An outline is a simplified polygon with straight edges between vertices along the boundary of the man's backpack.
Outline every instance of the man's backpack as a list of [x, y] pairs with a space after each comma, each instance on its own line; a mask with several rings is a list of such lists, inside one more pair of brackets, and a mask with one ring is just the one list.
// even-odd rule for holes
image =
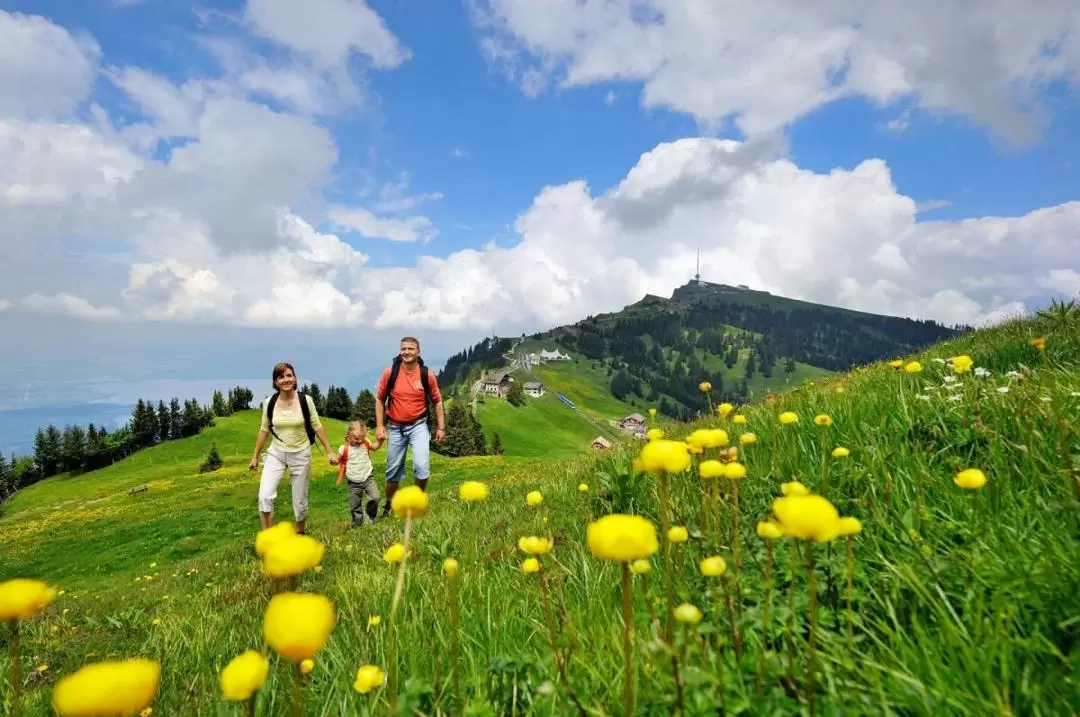
[[[420, 367], [420, 378], [428, 408], [418, 420], [426, 420], [428, 416], [428, 412], [433, 401], [432, 399], [429, 375], [429, 370], [424, 363], [422, 358], [418, 357], [417, 362]], [[396, 356], [393, 360], [386, 387], [386, 393], [384, 401], [384, 406], [388, 412], [390, 405], [392, 398], [392, 390], [400, 371], [402, 361], [400, 356]]]
[[[299, 391], [298, 397], [304, 422], [305, 428], [310, 444], [314, 445], [316, 441], [316, 435], [311, 420], [310, 409], [306, 395], [303, 391]], [[276, 392], [269, 397], [267, 408], [267, 414], [269, 425], [269, 430], [272, 435], [280, 441], [280, 436], [277, 435], [273, 428], [273, 414], [274, 408], [279, 396], [279, 392]]]

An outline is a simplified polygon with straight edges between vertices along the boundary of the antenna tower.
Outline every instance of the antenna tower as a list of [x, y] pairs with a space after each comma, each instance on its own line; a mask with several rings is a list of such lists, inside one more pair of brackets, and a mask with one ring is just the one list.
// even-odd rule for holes
[[697, 250], [697, 255], [695, 277], [695, 283], [700, 285], [701, 281], [700, 272], [700, 246]]

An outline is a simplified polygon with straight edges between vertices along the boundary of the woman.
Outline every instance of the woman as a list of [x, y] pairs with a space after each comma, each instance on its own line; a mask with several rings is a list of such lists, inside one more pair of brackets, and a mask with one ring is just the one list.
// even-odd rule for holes
[[[294, 368], [290, 363], [282, 362], [274, 367], [272, 376], [275, 393], [262, 403], [262, 422], [249, 468], [257, 471], [261, 452], [269, 434], [273, 436], [261, 476], [258, 499], [262, 529], [272, 526], [277, 487], [288, 468], [291, 478], [293, 507], [297, 532], [304, 534], [308, 507], [308, 491], [311, 468], [311, 447], [317, 434], [327, 454], [330, 465], [337, 465], [337, 454], [332, 452], [325, 429], [321, 423], [312, 397], [297, 392], [297, 382]], [[306, 402], [310, 421], [306, 421], [301, 399]]]

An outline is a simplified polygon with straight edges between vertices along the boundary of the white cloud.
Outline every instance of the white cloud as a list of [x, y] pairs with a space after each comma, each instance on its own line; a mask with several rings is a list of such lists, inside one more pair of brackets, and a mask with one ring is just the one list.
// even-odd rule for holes
[[8, 300], [0, 299], [0, 313], [10, 308], [13, 304]]
[[1072, 269], [1052, 269], [1044, 276], [1038, 278], [1037, 282], [1039, 286], [1059, 294], [1080, 298], [1080, 273]]
[[20, 303], [25, 308], [31, 311], [46, 314], [68, 315], [87, 320], [113, 320], [120, 319], [122, 315], [120, 311], [113, 307], [97, 308], [82, 298], [68, 293], [61, 293], [49, 296], [38, 293], [34, 293], [23, 298]]
[[[530, 95], [539, 90], [538, 75], [565, 88], [615, 81], [643, 82], [641, 100], [645, 107], [667, 107], [712, 123], [734, 115], [741, 129], [750, 135], [774, 130], [838, 98], [856, 95], [882, 105], [908, 99], [927, 111], [959, 111], [1015, 140], [1029, 140], [1039, 131], [1044, 112], [1035, 100], [1039, 90], [1055, 80], [1077, 81], [1080, 70], [1080, 6], [1072, 0], [1041, 0], [1036, 10], [1009, 0], [985, 0], [976, 11], [968, 0], [913, 0], [901, 4], [788, 0], [721, 2], [708, 0], [474, 0], [476, 23], [485, 32], [480, 48]], [[901, 130], [909, 120], [903, 114], [893, 128]]]
[[45, 18], [0, 10], [0, 117], [19, 118], [66, 116], [89, 95], [100, 50], [94, 39], [83, 37], [77, 38]]
[[363, 208], [334, 208], [329, 214], [331, 220], [337, 227], [357, 231], [366, 238], [375, 239], [379, 238], [397, 242], [420, 242], [425, 243], [431, 240], [438, 232], [427, 217], [413, 216], [402, 218], [380, 217]]

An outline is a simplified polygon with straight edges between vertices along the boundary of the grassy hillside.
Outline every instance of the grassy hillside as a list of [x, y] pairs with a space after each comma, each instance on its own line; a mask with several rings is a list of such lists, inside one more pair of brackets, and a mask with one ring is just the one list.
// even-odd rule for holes
[[[809, 542], [801, 545], [792, 572], [792, 541], [766, 543], [754, 535], [782, 484], [795, 477], [862, 522], [862, 534], [814, 548], [816, 712], [821, 715], [1060, 715], [1080, 712], [1080, 327], [1027, 320], [960, 337], [918, 356], [924, 370], [913, 375], [879, 364], [742, 408], [747, 424], [725, 424], [732, 438], [749, 429], [759, 440], [741, 451], [749, 475], [738, 482], [699, 479], [694, 471], [669, 476], [670, 506], [662, 510], [657, 478], [635, 472], [628, 452], [572, 460], [468, 459], [441, 462], [428, 514], [414, 522], [403, 597], [396, 620], [401, 714], [446, 714], [454, 697], [446, 582], [439, 566], [447, 555], [459, 559], [460, 694], [467, 714], [575, 714], [570, 692], [590, 714], [621, 714], [622, 622], [618, 565], [592, 556], [584, 540], [589, 520], [619, 510], [688, 527], [689, 542], [669, 545], [651, 557], [652, 572], [634, 578], [632, 605], [636, 714], [672, 714], [680, 697], [686, 714], [806, 714], [810, 657]], [[44, 714], [55, 682], [81, 665], [108, 657], [146, 655], [162, 662], [163, 676], [154, 714], [239, 714], [219, 697], [218, 670], [242, 650], [262, 645], [261, 619], [270, 593], [254, 553], [254, 480], [242, 470], [254, 419], [239, 415], [199, 438], [189, 460], [121, 467], [79, 479], [48, 480], [19, 495], [0, 520], [0, 576], [44, 577], [68, 592], [21, 629], [28, 715]], [[328, 545], [322, 571], [300, 575], [298, 588], [331, 597], [337, 611], [337, 623], [301, 693], [309, 715], [386, 714], [386, 686], [363, 696], [351, 688], [357, 668], [365, 662], [387, 667], [387, 625], [398, 567], [383, 562], [383, 550], [402, 536], [402, 521], [387, 520], [360, 531], [343, 530], [344, 498], [318, 480], [312, 495], [313, 533]], [[660, 646], [667, 603], [662, 552], [671, 547], [674, 603], [691, 602], [705, 614], [701, 623], [674, 631], [677, 663]], [[271, 678], [258, 697], [260, 715], [287, 713], [292, 682], [288, 667], [271, 651]], [[538, 575], [522, 573], [518, 537], [532, 533], [555, 539], [551, 555], [541, 556], [552, 612], [546, 612]], [[203, 478], [193, 473], [213, 437], [235, 428], [237, 447], [224, 453], [227, 473]], [[467, 505], [459, 501], [453, 483], [466, 476], [490, 483], [485, 503]], [[135, 482], [167, 481], [172, 500], [135, 499], [118, 492]], [[940, 360], [965, 352], [991, 376], [968, 373], [956, 380]], [[722, 583], [699, 575], [698, 560], [720, 554], [729, 568]], [[961, 490], [952, 480], [960, 469], [980, 468], [989, 482], [980, 490]], [[549, 625], [564, 659], [569, 689], [553, 662]], [[198, 556], [176, 551], [191, 532], [204, 541]], [[81, 500], [106, 496], [109, 516], [70, 511], [94, 511]], [[528, 508], [523, 495], [541, 489], [545, 502]], [[780, 426], [780, 411], [796, 411], [796, 425]], [[850, 448], [850, 457], [824, 458], [835, 445]], [[732, 615], [743, 653], [737, 659], [732, 644]], [[8, 674], [7, 644], [0, 650], [0, 675]], [[834, 423], [816, 427], [813, 417], [828, 413]], [[847, 592], [847, 547], [855, 570]], [[1045, 355], [1028, 340], [1047, 337]], [[86, 490], [72, 492], [70, 480], [86, 481]]]

